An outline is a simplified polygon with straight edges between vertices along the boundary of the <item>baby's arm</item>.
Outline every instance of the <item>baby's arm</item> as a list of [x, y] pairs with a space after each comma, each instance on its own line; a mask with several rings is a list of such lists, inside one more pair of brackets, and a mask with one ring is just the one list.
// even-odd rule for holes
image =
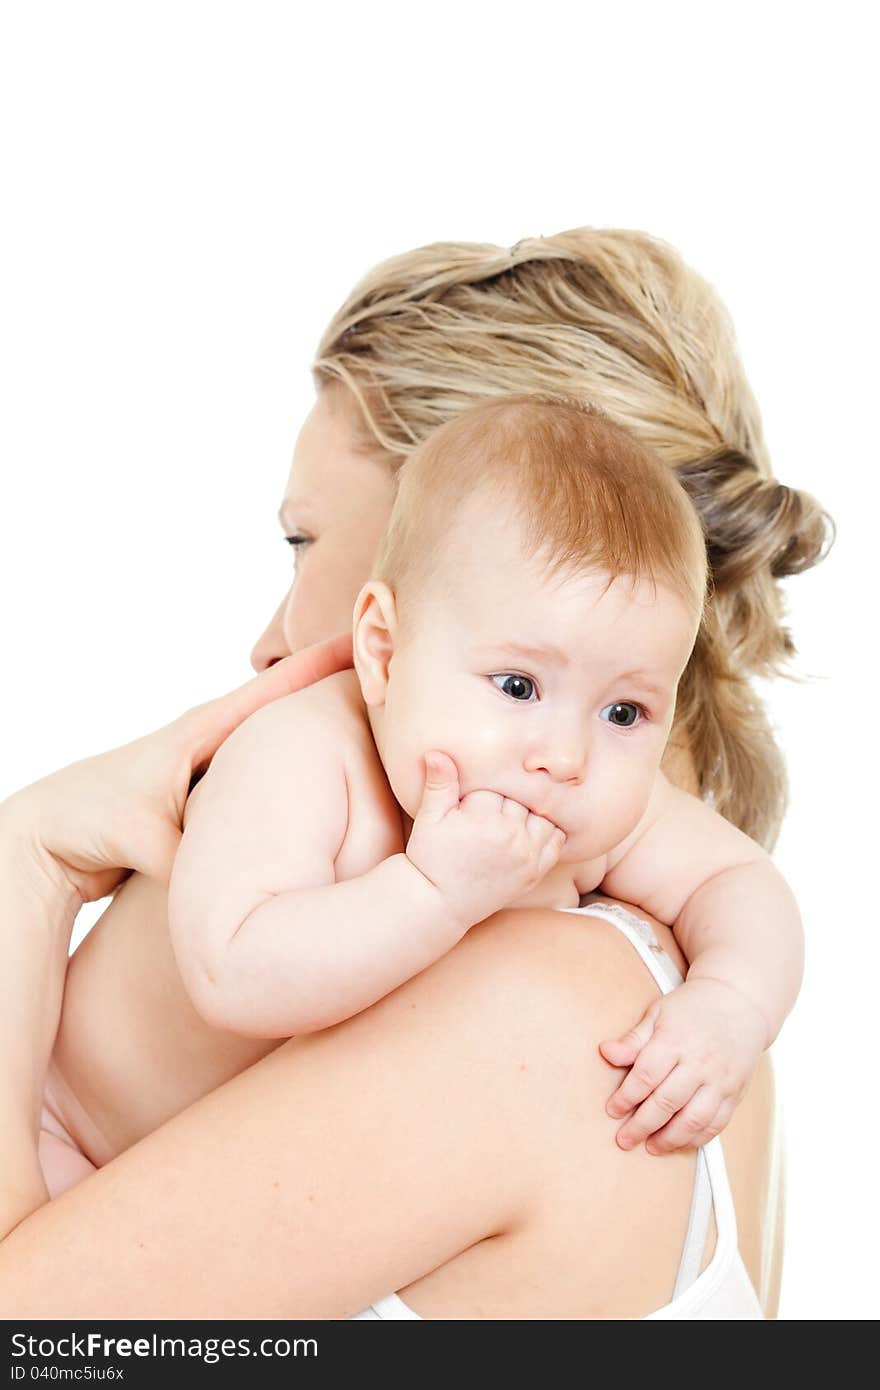
[[760, 1010], [765, 1026], [767, 1047], [774, 1041], [798, 994], [803, 972], [803, 934], [799, 911], [788, 884], [762, 848], [700, 800], [670, 784], [661, 772], [650, 807], [633, 837], [610, 856], [602, 892], [639, 906], [671, 927], [690, 965], [687, 979], [715, 979], [736, 988]]
[[[168, 922], [181, 976], [197, 1009], [214, 1026], [255, 1037], [286, 1037], [321, 1029], [367, 1007], [455, 944], [456, 928], [405, 855], [393, 855], [358, 877], [336, 883], [334, 863], [348, 831], [349, 795], [344, 739], [336, 721], [309, 691], [283, 698], [250, 717], [221, 747], [195, 792], [168, 890]], [[421, 931], [409, 930], [415, 916]]]
[[[609, 1104], [610, 1113], [623, 1115], [650, 1095], [651, 1099], [622, 1129], [618, 1139], [628, 1148], [667, 1123], [660, 1149], [701, 1143], [723, 1128], [744, 1091], [762, 1051], [774, 1041], [797, 996], [803, 973], [803, 929], [792, 891], [763, 849], [699, 800], [673, 786], [660, 774], [648, 811], [630, 838], [610, 856], [602, 892], [638, 905], [671, 927], [690, 965], [685, 987], [656, 1002], [642, 1021], [626, 1038], [603, 1044], [603, 1054], [616, 1065], [636, 1064]], [[692, 1098], [694, 1102], [672, 1123], [668, 1123]]]
[[430, 753], [419, 807], [405, 851], [392, 854], [358, 876], [337, 881], [335, 863], [348, 833], [351, 787], [345, 735], [311, 688], [265, 707], [239, 727], [222, 746], [195, 791], [169, 886], [169, 927], [181, 975], [196, 1009], [213, 1026], [256, 1037], [284, 1037], [320, 1030], [361, 1011], [440, 958], [475, 924], [540, 881], [557, 862], [565, 836], [556, 826], [519, 804], [490, 791], [474, 791], [461, 798], [457, 767], [444, 753]]
[[321, 1029], [359, 1012], [445, 953], [464, 933], [430, 885], [403, 853], [392, 855], [358, 877], [336, 882], [334, 862], [348, 831], [349, 791], [339, 727], [308, 691], [280, 699], [252, 716], [223, 744], [190, 800], [185, 828], [169, 887], [169, 928], [181, 976], [198, 1011], [211, 1025], [250, 1036], [285, 1037]]

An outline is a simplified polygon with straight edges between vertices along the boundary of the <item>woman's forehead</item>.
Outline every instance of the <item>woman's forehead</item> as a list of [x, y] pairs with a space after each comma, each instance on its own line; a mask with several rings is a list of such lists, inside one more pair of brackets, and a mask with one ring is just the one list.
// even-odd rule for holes
[[295, 514], [336, 509], [346, 501], [356, 503], [361, 494], [368, 494], [375, 483], [374, 474], [381, 471], [380, 464], [357, 450], [350, 414], [325, 390], [319, 396], [303, 423], [298, 434], [286, 487], [283, 511]]

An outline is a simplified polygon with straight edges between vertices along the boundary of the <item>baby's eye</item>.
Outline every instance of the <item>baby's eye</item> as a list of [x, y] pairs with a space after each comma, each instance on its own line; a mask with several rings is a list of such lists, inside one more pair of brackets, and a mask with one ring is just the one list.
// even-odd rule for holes
[[601, 712], [603, 716], [607, 711], [611, 711], [609, 722], [620, 728], [629, 728], [634, 726], [637, 718], [643, 714], [641, 707], [633, 702], [616, 702]]
[[518, 702], [532, 702], [529, 698], [529, 693], [535, 691], [534, 682], [528, 677], [512, 674], [501, 674], [490, 677], [495, 682], [499, 681], [503, 683], [499, 688]]

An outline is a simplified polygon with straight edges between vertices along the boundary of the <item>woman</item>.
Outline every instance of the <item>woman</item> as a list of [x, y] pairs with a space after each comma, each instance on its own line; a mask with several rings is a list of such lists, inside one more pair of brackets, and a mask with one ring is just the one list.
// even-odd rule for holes
[[[74, 885], [97, 897], [128, 863], [164, 878], [190, 773], [219, 742], [193, 713], [169, 732], [27, 790], [5, 807], [3, 843], [18, 930], [4, 942], [16, 983], [10, 1095], [7, 1228], [20, 1221], [0, 1252], [0, 1302], [11, 1312], [46, 1316], [345, 1317], [376, 1304], [375, 1316], [542, 1318], [757, 1316], [677, 1296], [701, 1268], [714, 1278], [717, 1234], [694, 1207], [688, 1269], [677, 1269], [702, 1162], [692, 1150], [666, 1154], [689, 1139], [675, 1118], [655, 1138], [659, 1162], [638, 1144], [643, 1116], [630, 1117], [617, 1138], [604, 1105], [623, 1073], [604, 1064], [595, 1045], [656, 998], [657, 983], [615, 918], [539, 911], [495, 914], [431, 969], [354, 1019], [313, 1037], [251, 1047], [248, 1069], [172, 1120], [151, 1100], [125, 1153], [53, 1204], [43, 1205], [33, 1134], [52, 1031], [35, 992], [45, 980], [58, 995]], [[382, 264], [361, 282], [325, 333], [314, 368], [319, 397], [300, 434], [282, 519], [298, 560], [294, 583], [252, 656], [268, 680], [286, 654], [345, 629], [391, 506], [395, 469], [431, 428], [480, 397], [513, 390], [552, 390], [592, 400], [645, 437], [677, 471], [705, 522], [716, 590], [713, 618], [680, 686], [677, 718], [663, 770], [771, 849], [785, 805], [781, 759], [747, 674], [770, 674], [792, 650], [774, 580], [816, 562], [826, 520], [814, 501], [771, 480], [756, 412], [722, 308], [670, 250], [639, 234], [580, 231], [520, 244], [513, 250], [441, 243]], [[707, 1147], [730, 1175], [742, 1266], [765, 1316], [775, 1316], [779, 1271], [771, 1077], [767, 1057], [719, 1143]], [[157, 883], [133, 876], [85, 943], [95, 976], [106, 941], [123, 932], [168, 961], [168, 989], [178, 988]], [[83, 776], [124, 800], [126, 834], [107, 844], [108, 817], [83, 824]], [[717, 1246], [730, 1268], [731, 1221], [721, 1201]], [[687, 968], [669, 931], [654, 923], [656, 938], [680, 970]], [[138, 1036], [136, 1018], [128, 1031], [147, 1068], [155, 1039]], [[141, 1192], [159, 1189], [162, 1205], [144, 1215]], [[237, 720], [224, 703], [210, 718], [230, 727]]]

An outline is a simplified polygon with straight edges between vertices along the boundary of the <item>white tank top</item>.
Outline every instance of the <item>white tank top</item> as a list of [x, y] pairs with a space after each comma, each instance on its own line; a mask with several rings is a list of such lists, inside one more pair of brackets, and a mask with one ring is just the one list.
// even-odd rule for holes
[[[644, 1316], [651, 1319], [740, 1320], [763, 1319], [763, 1313], [738, 1249], [736, 1216], [719, 1136], [697, 1151], [693, 1197], [684, 1245], [671, 1301]], [[668, 993], [684, 981], [670, 957], [660, 946], [649, 924], [619, 905], [593, 904], [558, 910], [600, 917], [610, 922], [625, 935], [642, 958], [663, 994]], [[397, 1293], [390, 1293], [353, 1316], [357, 1320], [422, 1320], [421, 1316], [405, 1304]], [[699, 1274], [713, 1209], [717, 1231], [716, 1245], [710, 1264]]]

